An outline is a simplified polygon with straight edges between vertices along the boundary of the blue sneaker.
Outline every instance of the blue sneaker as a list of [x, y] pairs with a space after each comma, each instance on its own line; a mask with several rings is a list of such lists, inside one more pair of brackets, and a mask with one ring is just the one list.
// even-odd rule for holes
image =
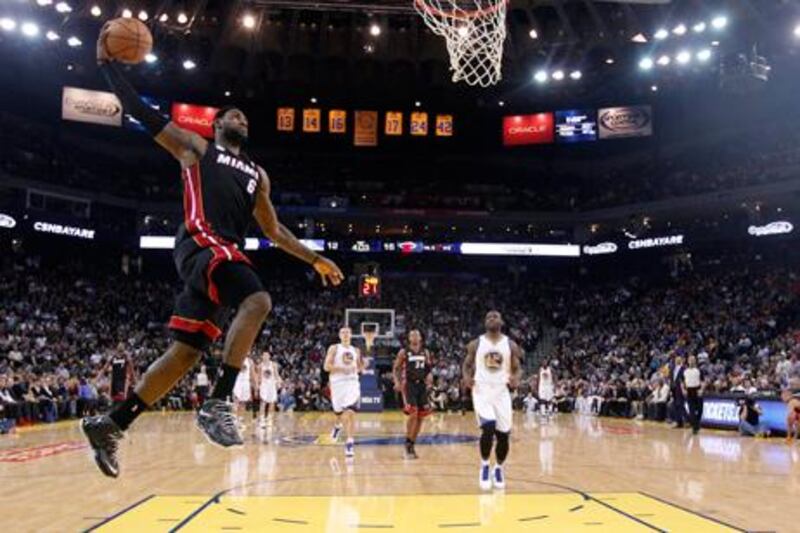
[[488, 463], [481, 466], [479, 476], [479, 485], [481, 489], [487, 491], [491, 489], [492, 485], [490, 474], [490, 467]]
[[354, 442], [352, 441], [348, 441], [345, 446], [345, 456], [348, 457], [354, 457]]
[[504, 489], [505, 485], [504, 474], [502, 466], [496, 465], [494, 469], [493, 476], [492, 475], [494, 487], [497, 489]]
[[332, 430], [330, 436], [331, 440], [335, 442], [338, 441], [340, 435], [342, 430], [342, 426], [340, 424], [336, 424]]

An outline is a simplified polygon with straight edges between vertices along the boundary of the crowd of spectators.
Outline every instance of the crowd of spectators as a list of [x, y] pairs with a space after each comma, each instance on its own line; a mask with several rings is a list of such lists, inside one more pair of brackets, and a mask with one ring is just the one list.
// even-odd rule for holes
[[[529, 392], [536, 393], [536, 359], [549, 360], [557, 381], [556, 399], [562, 410], [663, 420], [668, 413], [670, 369], [676, 357], [696, 356], [708, 391], [774, 393], [787, 386], [800, 387], [800, 281], [795, 270], [759, 264], [669, 275], [634, 278], [601, 284], [585, 282], [542, 283], [444, 275], [386, 277], [380, 306], [395, 309], [398, 336], [413, 328], [420, 329], [435, 358], [431, 399], [435, 409], [462, 410], [469, 406], [461, 384], [461, 364], [466, 343], [481, 332], [484, 313], [495, 306], [503, 312], [508, 332], [526, 351], [526, 378], [514, 401], [521, 408]], [[105, 409], [110, 405], [109, 375], [101, 370], [114, 353], [128, 354], [138, 375], [169, 345], [165, 327], [178, 285], [175, 281], [102, 272], [73, 261], [45, 265], [36, 256], [5, 258], [0, 269], [0, 418], [22, 424], [60, 420]], [[283, 384], [278, 396], [281, 410], [316, 410], [328, 408], [322, 362], [327, 346], [335, 342], [346, 308], [364, 307], [353, 287], [326, 291], [304, 279], [286, 279], [269, 285], [275, 307], [257, 342], [257, 351], [269, 350], [280, 365]], [[198, 384], [214, 382], [222, 344], [216, 343], [203, 358], [203, 379], [194, 370], [156, 408], [187, 409], [198, 406]], [[378, 346], [375, 354], [387, 407], [397, 406], [388, 364], [400, 345], [398, 339]]]

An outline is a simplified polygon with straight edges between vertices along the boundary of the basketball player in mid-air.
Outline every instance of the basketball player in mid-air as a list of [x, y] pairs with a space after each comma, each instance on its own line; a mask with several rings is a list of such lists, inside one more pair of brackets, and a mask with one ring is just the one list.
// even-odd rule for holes
[[[345, 457], [354, 457], [354, 444], [355, 412], [359, 409], [361, 391], [359, 376], [364, 370], [365, 366], [359, 350], [351, 344], [352, 332], [349, 327], [342, 327], [339, 332], [340, 343], [329, 346], [324, 363], [324, 370], [329, 373], [332, 408], [337, 418], [336, 427], [342, 427], [342, 421], [346, 438]], [[335, 427], [332, 436], [335, 441], [338, 437], [338, 433]]]
[[[501, 332], [504, 324], [501, 314], [496, 309], [488, 312], [485, 318], [485, 333], [468, 344], [466, 357], [462, 368], [465, 387], [472, 390], [473, 405], [481, 431], [480, 444], [481, 467], [479, 473], [479, 485], [482, 490], [490, 490], [493, 484], [496, 489], [502, 489], [506, 486], [503, 465], [509, 452], [509, 438], [513, 420], [511, 390], [518, 387], [522, 373], [521, 362], [523, 354], [519, 346]], [[495, 453], [495, 468], [490, 472], [490, 459], [493, 446]]]
[[538, 391], [540, 410], [540, 415], [546, 418], [551, 416], [554, 412], [554, 408], [555, 385], [552, 370], [547, 360], [540, 368], [538, 379]]
[[278, 391], [282, 383], [277, 362], [272, 360], [270, 352], [265, 350], [262, 354], [257, 373], [260, 381], [259, 388], [260, 405], [259, 420], [260, 427], [264, 428], [268, 425], [272, 426], [274, 421], [274, 416], [278, 395]]
[[100, 375], [105, 375], [110, 369], [110, 394], [113, 404], [116, 405], [124, 401], [135, 378], [134, 366], [129, 354], [127, 352], [123, 343], [120, 343], [115, 352], [108, 360], [100, 372]]
[[174, 255], [179, 274], [185, 284], [184, 291], [178, 296], [169, 326], [175, 340], [162, 356], [152, 364], [126, 400], [107, 415], [83, 418], [81, 427], [93, 450], [97, 465], [105, 475], [116, 478], [119, 474], [117, 455], [118, 442], [135, 419], [164, 396], [197, 362], [202, 352], [222, 334], [220, 328], [225, 308], [234, 308], [236, 312], [224, 343], [221, 373], [211, 394], [197, 413], [197, 425], [211, 443], [224, 447], [243, 445], [243, 439], [229, 400], [243, 360], [249, 352], [271, 308], [271, 300], [249, 259], [241, 252], [251, 219], [255, 219], [263, 233], [282, 249], [312, 266], [321, 277], [323, 284], [340, 285], [344, 275], [335, 264], [304, 246], [278, 219], [270, 198], [270, 181], [265, 171], [251, 160], [242, 149], [248, 137], [248, 120], [240, 109], [226, 107], [218, 111], [213, 121], [214, 140], [210, 143], [198, 135], [183, 129], [143, 103], [118, 66], [107, 53], [105, 42], [109, 29], [105, 25], [97, 41], [97, 58], [101, 72], [127, 112], [140, 122], [156, 141], [180, 162], [182, 170], [185, 218], [177, 234]]
[[432, 385], [432, 357], [428, 350], [424, 348], [420, 331], [415, 328], [409, 332], [409, 347], [400, 350], [394, 362], [393, 373], [395, 390], [403, 393], [404, 411], [408, 417], [406, 431], [405, 457], [409, 459], [418, 459], [415, 449], [415, 443], [421, 429], [423, 419], [431, 413], [429, 401], [429, 390]]

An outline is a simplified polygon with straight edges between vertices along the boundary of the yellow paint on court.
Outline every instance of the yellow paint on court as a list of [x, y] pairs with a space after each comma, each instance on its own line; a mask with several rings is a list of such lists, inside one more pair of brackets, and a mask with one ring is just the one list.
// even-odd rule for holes
[[189, 532], [228, 531], [257, 531], [336, 532], [378, 529], [417, 533], [452, 531], [488, 531], [505, 533], [519, 531], [584, 531], [621, 533], [647, 531], [679, 531], [683, 533], [710, 533], [736, 530], [639, 493], [614, 493], [592, 494], [589, 499], [574, 493], [541, 494], [516, 494], [489, 493], [485, 494], [445, 495], [362, 496], [354, 497], [270, 496], [223, 497], [200, 509], [209, 498], [201, 496], [171, 496], [153, 497], [101, 526], [97, 531], [108, 532], [168, 532], [190, 517], [180, 530]]

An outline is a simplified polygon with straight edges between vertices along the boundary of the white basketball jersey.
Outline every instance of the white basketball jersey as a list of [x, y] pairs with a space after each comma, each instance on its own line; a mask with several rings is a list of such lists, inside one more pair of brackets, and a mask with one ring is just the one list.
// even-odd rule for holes
[[553, 387], [552, 370], [548, 367], [544, 367], [540, 369], [539, 376], [539, 387], [551, 388]]
[[243, 362], [242, 366], [238, 375], [237, 376], [237, 383], [241, 384], [246, 386], [250, 384], [250, 373], [251, 361], [249, 357], [246, 357]]
[[347, 373], [333, 373], [329, 376], [331, 384], [351, 381], [359, 382], [359, 377], [357, 372], [358, 358], [358, 351], [353, 345], [345, 346], [341, 344], [336, 344], [336, 352], [334, 356], [333, 366], [340, 367], [352, 367], [351, 371]]
[[277, 377], [277, 367], [274, 361], [270, 360], [267, 364], [262, 362], [261, 369], [261, 383], [268, 386], [275, 386]]
[[475, 381], [477, 384], [494, 385], [504, 385], [508, 384], [510, 375], [511, 357], [511, 350], [509, 338], [503, 334], [496, 344], [491, 341], [483, 334], [479, 339], [476, 355], [476, 362]]

